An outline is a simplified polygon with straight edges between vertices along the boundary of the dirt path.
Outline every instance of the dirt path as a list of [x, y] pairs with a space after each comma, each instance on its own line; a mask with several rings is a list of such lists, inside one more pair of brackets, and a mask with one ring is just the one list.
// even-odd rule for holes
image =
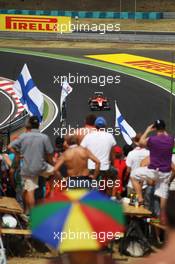
[[140, 19], [135, 19], [137, 20], [131, 19], [80, 19], [77, 21], [76, 22], [73, 18], [71, 22], [77, 24], [75, 25], [81, 24], [86, 25], [86, 24], [90, 25], [95, 24], [99, 25], [100, 24], [111, 24], [115, 25], [116, 24], [120, 24], [120, 30], [137, 30], [154, 31], [165, 31], [174, 32], [175, 30], [175, 19], [168, 19], [152, 20], [144, 19], [146, 20]]
[[0, 39], [0, 48], [20, 48], [24, 49], [37, 48], [42, 49], [47, 48], [47, 50], [54, 48], [61, 49], [61, 48], [68, 49], [78, 49], [76, 48], [83, 49], [118, 49], [125, 49], [132, 50], [130, 49], [157, 50], [175, 50], [175, 43], [174, 45], [166, 44], [144, 44], [130, 43], [132, 44], [124, 43], [101, 43], [89, 42], [63, 41], [43, 41], [23, 40], [8, 40]]

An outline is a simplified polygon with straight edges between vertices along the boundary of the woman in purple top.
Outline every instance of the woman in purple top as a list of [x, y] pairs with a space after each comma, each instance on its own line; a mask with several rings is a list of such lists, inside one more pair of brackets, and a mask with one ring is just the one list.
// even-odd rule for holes
[[[138, 168], [131, 176], [132, 182], [136, 192], [138, 195], [139, 205], [143, 204], [143, 198], [141, 185], [142, 181], [146, 179], [148, 182], [148, 184], [155, 184], [155, 195], [160, 197], [161, 205], [161, 216], [163, 215], [162, 213], [164, 210], [168, 192], [168, 181], [171, 174], [172, 154], [172, 150], [174, 146], [174, 137], [170, 135], [166, 132], [166, 126], [164, 120], [156, 120], [153, 124], [146, 129], [139, 142], [140, 145], [149, 149], [150, 153], [150, 163], [148, 167]], [[148, 137], [148, 134], [153, 131], [156, 131], [156, 135]]]

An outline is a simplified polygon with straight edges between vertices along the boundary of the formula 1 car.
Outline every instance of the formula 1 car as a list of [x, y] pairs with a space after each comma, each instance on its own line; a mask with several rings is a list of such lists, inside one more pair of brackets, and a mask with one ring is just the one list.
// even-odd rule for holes
[[103, 111], [104, 110], [110, 110], [110, 107], [108, 99], [103, 95], [103, 92], [96, 92], [93, 94], [95, 95], [90, 98], [89, 99], [88, 103], [90, 108], [92, 111], [98, 110], [102, 111], [101, 110]]

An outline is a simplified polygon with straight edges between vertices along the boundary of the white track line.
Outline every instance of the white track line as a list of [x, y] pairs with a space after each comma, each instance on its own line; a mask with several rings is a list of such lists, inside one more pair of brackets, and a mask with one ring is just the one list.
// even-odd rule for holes
[[42, 132], [48, 128], [54, 121], [56, 118], [58, 114], [58, 108], [56, 104], [50, 97], [45, 94], [42, 94], [49, 99], [51, 101], [55, 108], [55, 113], [53, 119], [49, 122], [47, 126], [46, 126], [40, 131]]
[[[48, 125], [41, 130], [41, 132], [48, 128], [54, 121], [56, 118], [58, 114], [58, 108], [56, 104], [50, 97], [43, 93], [42, 93], [44, 97], [47, 97], [52, 103], [54, 105], [55, 111], [54, 117], [52, 119], [48, 124]], [[24, 111], [24, 107], [21, 103], [19, 99], [16, 95], [12, 95], [12, 96], [15, 100], [15, 101], [17, 104], [18, 111], [16, 115], [14, 116], [16, 117], [22, 112]], [[1, 84], [12, 83], [11, 85], [9, 84], [10, 85], [6, 85], [4, 86], [8, 88], [6, 89], [12, 88], [12, 84], [15, 82], [9, 79], [4, 80], [0, 79], [0, 86]], [[9, 92], [10, 95], [11, 93], [11, 91], [7, 91]], [[1, 88], [0, 91], [2, 91]], [[14, 105], [14, 102], [13, 103]]]
[[1, 123], [0, 122], [0, 127], [2, 125], [10, 119], [15, 110], [15, 105], [13, 101], [9, 95], [7, 94], [2, 90], [0, 90], [0, 93], [4, 94], [10, 101], [12, 106], [11, 111], [11, 112], [7, 118]]
[[[166, 88], [163, 86], [159, 84], [153, 82], [149, 80], [144, 78], [144, 77], [135, 76], [134, 74], [123, 72], [125, 71], [115, 69], [111, 69], [107, 67], [100, 65], [96, 65], [92, 63], [80, 61], [76, 61], [72, 59], [59, 58], [55, 58], [47, 56], [35, 55], [31, 55], [33, 56], [45, 58], [48, 58], [54, 60], [58, 60], [62, 61], [71, 62], [92, 67], [99, 68], [100, 68], [111, 71], [116, 72], [129, 76], [142, 80], [160, 88], [171, 94], [171, 91]], [[105, 62], [111, 64], [113, 65], [111, 66], [121, 66], [121, 65], [109, 63], [110, 62]], [[93, 61], [97, 62], [101, 62], [103, 61], [95, 60]], [[175, 96], [175, 93], [172, 93], [173, 96]], [[156, 75], [159, 77], [162, 77], [160, 76]], [[26, 53], [22, 53], [25, 54], [26, 56]], [[140, 69], [139, 71], [141, 71]], [[144, 72], [143, 70], [142, 72]], [[171, 83], [171, 80], [170, 81]]]

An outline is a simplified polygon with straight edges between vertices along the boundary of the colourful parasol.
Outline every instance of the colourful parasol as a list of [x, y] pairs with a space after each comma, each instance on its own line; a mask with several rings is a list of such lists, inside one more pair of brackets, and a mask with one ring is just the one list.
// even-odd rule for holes
[[65, 252], [67, 251], [86, 250], [97, 250], [101, 248], [105, 242], [120, 236], [120, 232], [124, 232], [124, 218], [122, 206], [115, 201], [111, 201], [108, 197], [101, 193], [96, 191], [87, 192], [86, 190], [73, 190], [60, 193], [46, 200], [44, 204], [39, 205], [31, 210], [31, 222], [32, 236], [53, 247]]

